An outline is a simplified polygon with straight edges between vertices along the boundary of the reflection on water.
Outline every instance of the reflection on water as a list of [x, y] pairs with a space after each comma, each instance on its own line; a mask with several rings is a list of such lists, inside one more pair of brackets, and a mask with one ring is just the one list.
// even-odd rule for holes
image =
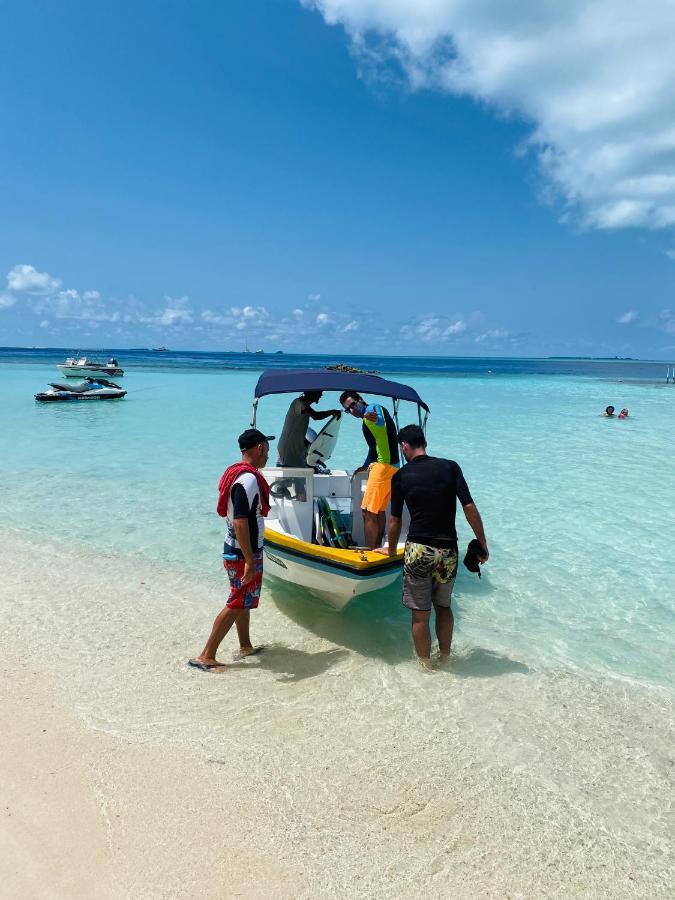
[[295, 623], [327, 641], [352, 650], [367, 658], [377, 658], [392, 665], [410, 659], [412, 651], [410, 632], [409, 614], [402, 606], [400, 600], [400, 579], [388, 588], [355, 599], [344, 612], [338, 612], [308, 590], [271, 577], [266, 582], [266, 588], [278, 609]]
[[[266, 580], [267, 590], [281, 613], [289, 617], [292, 621], [323, 639], [352, 650], [366, 657], [378, 659], [392, 665], [409, 660], [414, 656], [410, 631], [410, 614], [401, 604], [400, 579], [389, 587], [357, 599], [343, 612], [338, 612], [307, 590], [271, 577]], [[530, 670], [525, 664], [493, 651], [478, 647], [465, 651], [454, 652], [447, 671], [461, 678], [489, 678], [512, 673], [527, 674]], [[455, 609], [456, 623], [461, 618]]]

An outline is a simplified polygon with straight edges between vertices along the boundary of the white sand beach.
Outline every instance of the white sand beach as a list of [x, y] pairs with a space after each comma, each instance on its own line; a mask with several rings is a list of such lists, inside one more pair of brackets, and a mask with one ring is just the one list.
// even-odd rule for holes
[[498, 897], [667, 897], [675, 880], [673, 857], [673, 718], [669, 692], [626, 681], [589, 679], [569, 672], [545, 673], [460, 643], [450, 673], [421, 674], [403, 644], [385, 644], [369, 654], [368, 634], [349, 631], [342, 620], [308, 616], [304, 627], [267, 593], [253, 621], [254, 637], [268, 647], [259, 657], [235, 665], [223, 676], [190, 671], [184, 661], [199, 645], [221, 600], [222, 581], [216, 574], [199, 582], [165, 566], [50, 545], [5, 529], [2, 534], [2, 705], [6, 736], [2, 744], [3, 810], [1, 834], [4, 896], [19, 898], [254, 897]]

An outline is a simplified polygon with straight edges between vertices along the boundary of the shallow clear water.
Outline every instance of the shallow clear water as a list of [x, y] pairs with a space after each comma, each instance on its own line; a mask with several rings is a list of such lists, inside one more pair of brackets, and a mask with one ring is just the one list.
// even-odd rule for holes
[[[599, 673], [673, 687], [675, 652], [675, 564], [672, 551], [675, 499], [672, 437], [675, 432], [675, 387], [655, 378], [662, 365], [642, 381], [632, 379], [631, 364], [610, 370], [617, 376], [609, 380], [571, 374], [515, 374], [512, 367], [488, 377], [484, 364], [477, 374], [402, 375], [432, 407], [428, 433], [431, 453], [453, 457], [461, 464], [485, 522], [492, 556], [481, 580], [461, 569], [456, 588], [457, 639], [464, 649], [483, 648], [529, 670]], [[32, 395], [57, 376], [52, 360], [32, 361], [24, 356], [22, 363], [0, 361], [3, 404], [0, 413], [0, 524], [66, 545], [156, 561], [195, 578], [220, 574], [221, 525], [215, 513], [216, 485], [223, 468], [236, 457], [236, 435], [247, 425], [257, 372], [192, 365], [133, 368], [122, 380], [129, 396], [119, 403], [39, 405]], [[367, 628], [370, 602], [377, 604], [380, 631], [369, 643], [371, 653], [385, 658], [408, 628], [396, 589], [385, 596], [357, 602], [344, 615]], [[304, 595], [292, 597], [277, 587], [275, 597], [282, 612], [304, 628], [331, 632], [334, 614]], [[334, 465], [351, 467], [363, 461], [364, 445], [357, 422], [345, 421]], [[288, 398], [261, 400], [258, 424], [278, 435]], [[604, 420], [598, 415], [607, 403], [631, 408], [628, 421]], [[471, 536], [460, 514], [458, 524], [462, 544]], [[395, 360], [380, 369], [395, 372]]]

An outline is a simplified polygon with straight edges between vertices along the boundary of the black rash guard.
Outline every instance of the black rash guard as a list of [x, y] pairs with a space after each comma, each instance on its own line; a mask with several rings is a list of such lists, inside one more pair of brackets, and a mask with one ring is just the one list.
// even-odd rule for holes
[[246, 518], [249, 526], [251, 548], [254, 554], [261, 553], [262, 545], [259, 523], [259, 496], [257, 484], [252, 488], [253, 498], [251, 503], [246, 488], [240, 482], [235, 482], [231, 490], [231, 509], [226, 520], [227, 532], [225, 537], [223, 555], [227, 557], [241, 559], [243, 555], [234, 527], [234, 520], [240, 518]]
[[457, 534], [455, 524], [456, 504], [457, 498], [464, 507], [473, 501], [459, 465], [454, 461], [422, 455], [415, 458], [394, 474], [392, 480], [391, 515], [401, 518], [404, 502], [410, 511], [411, 521], [408, 537], [410, 541], [440, 548], [455, 548], [457, 544]]

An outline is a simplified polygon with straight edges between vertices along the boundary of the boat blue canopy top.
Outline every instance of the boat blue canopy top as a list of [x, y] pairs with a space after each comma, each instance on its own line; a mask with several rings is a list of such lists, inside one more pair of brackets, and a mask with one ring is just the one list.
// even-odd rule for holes
[[415, 403], [429, 413], [429, 408], [412, 387], [371, 374], [361, 374], [321, 369], [314, 370], [271, 369], [263, 371], [257, 383], [254, 394], [256, 400], [267, 395], [287, 393], [302, 393], [306, 391], [336, 391], [353, 390], [361, 394], [374, 394]]

